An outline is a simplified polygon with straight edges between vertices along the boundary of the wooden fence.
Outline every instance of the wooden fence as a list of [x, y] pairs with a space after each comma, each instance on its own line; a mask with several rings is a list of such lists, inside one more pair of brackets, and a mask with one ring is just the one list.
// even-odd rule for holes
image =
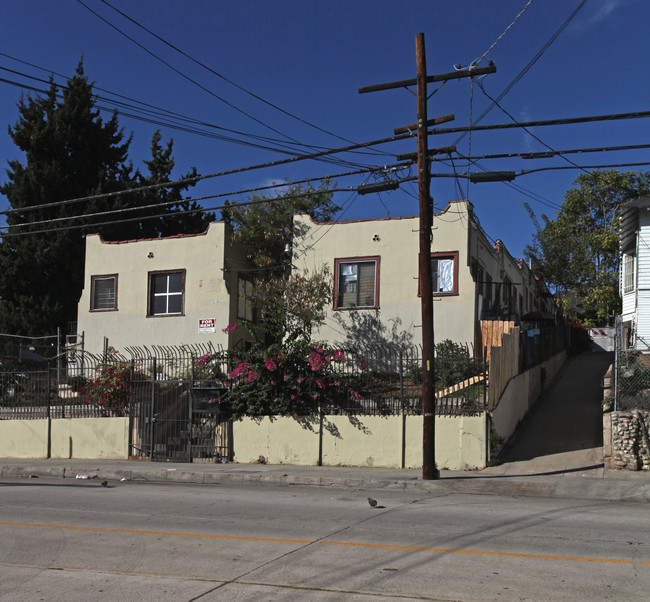
[[486, 351], [486, 356], [489, 367], [489, 382], [487, 406], [488, 410], [494, 410], [510, 379], [520, 373], [520, 328], [514, 326], [514, 322], [490, 321], [481, 321], [481, 330], [483, 347]]
[[478, 350], [485, 350], [485, 361], [489, 364], [491, 356], [491, 351], [492, 347], [501, 347], [503, 335], [508, 333], [515, 328], [515, 323], [512, 321], [484, 320], [480, 322], [481, 342]]

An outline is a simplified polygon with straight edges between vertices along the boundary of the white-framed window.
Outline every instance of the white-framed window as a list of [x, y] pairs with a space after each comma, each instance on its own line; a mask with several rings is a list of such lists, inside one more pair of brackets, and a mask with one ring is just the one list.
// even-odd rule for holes
[[363, 258], [349, 258], [335, 259], [335, 286], [334, 309], [358, 308], [379, 308], [379, 257], [365, 257]]
[[153, 272], [149, 273], [149, 295], [148, 316], [182, 315], [184, 311], [185, 270], [177, 270], [175, 271]]
[[117, 273], [110, 275], [103, 275], [91, 276], [91, 311], [112, 311], [117, 310]]
[[244, 278], [240, 277], [238, 279], [238, 290], [237, 313], [238, 319], [242, 319], [253, 322], [255, 314], [252, 296], [253, 282]]
[[635, 289], [635, 255], [624, 255], [623, 262], [623, 293], [632, 293]]

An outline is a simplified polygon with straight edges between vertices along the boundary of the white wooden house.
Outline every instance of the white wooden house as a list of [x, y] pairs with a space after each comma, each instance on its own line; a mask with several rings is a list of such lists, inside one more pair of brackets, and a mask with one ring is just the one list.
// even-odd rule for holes
[[624, 333], [624, 344], [628, 347], [650, 353], [650, 196], [645, 196], [628, 203], [621, 208], [619, 225], [620, 237], [620, 259], [619, 282], [622, 301], [622, 317]]

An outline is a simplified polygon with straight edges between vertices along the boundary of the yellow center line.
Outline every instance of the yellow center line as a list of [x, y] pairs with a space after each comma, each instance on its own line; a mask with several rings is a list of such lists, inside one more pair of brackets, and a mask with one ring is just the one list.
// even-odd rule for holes
[[438, 552], [445, 553], [487, 555], [509, 557], [555, 560], [568, 560], [584, 562], [598, 562], [628, 564], [633, 564], [633, 561], [625, 560], [593, 558], [588, 558], [565, 556], [545, 555], [517, 553], [477, 550], [470, 550], [439, 548], [404, 546], [347, 542], [335, 542], [323, 541], [322, 544], [332, 545], [349, 546], [416, 551]]
[[221, 539], [281, 543], [295, 543], [304, 544], [315, 543], [311, 540], [282, 539], [236, 536], [205, 534], [182, 533], [141, 530], [134, 530], [107, 528], [43, 524], [12, 522], [0, 522], [0, 525], [33, 527], [59, 529], [89, 531], [129, 534], [175, 536], [180, 537]]
[[[75, 526], [14, 522], [0, 522], [1, 525], [88, 531], [127, 534], [168, 536], [212, 539], [221, 539], [243, 541], [279, 543], [313, 544], [318, 543], [326, 545], [346, 546], [409, 551], [480, 555], [534, 559], [557, 560], [568, 560], [580, 562], [594, 562], [624, 564], [633, 564], [632, 560], [624, 560], [600, 558], [589, 558], [566, 556], [531, 554], [476, 550], [471, 550], [425, 547], [367, 543], [305, 540], [219, 535], [152, 531]], [[640, 564], [650, 566], [650, 562], [641, 561]]]

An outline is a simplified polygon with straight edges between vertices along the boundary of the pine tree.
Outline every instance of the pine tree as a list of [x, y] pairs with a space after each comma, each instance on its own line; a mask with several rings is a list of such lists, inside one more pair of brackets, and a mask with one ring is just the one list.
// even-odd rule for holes
[[[7, 180], [0, 188], [12, 208], [7, 217], [8, 231], [0, 243], [0, 332], [34, 336], [55, 334], [58, 327], [67, 328], [68, 323], [76, 320], [77, 306], [83, 285], [84, 271], [85, 233], [98, 232], [106, 239], [112, 240], [166, 234], [203, 230], [209, 218], [197, 213], [178, 216], [176, 212], [188, 202], [181, 199], [181, 193], [188, 185], [139, 193], [130, 193], [72, 203], [60, 203], [67, 200], [123, 191], [138, 186], [169, 181], [174, 164], [171, 141], [164, 150], [160, 145], [160, 134], [155, 132], [152, 147], [152, 159], [146, 163], [150, 171], [146, 177], [134, 170], [128, 156], [131, 138], [126, 138], [118, 123], [117, 114], [104, 121], [95, 105], [93, 91], [80, 62], [74, 75], [61, 90], [52, 81], [46, 96], [23, 99], [18, 103], [19, 119], [8, 133], [16, 145], [25, 155], [25, 163], [15, 160], [9, 161]], [[145, 216], [160, 213], [160, 208], [91, 217], [94, 212], [142, 206], [165, 201], [176, 201], [164, 211], [170, 214], [167, 219], [143, 220]], [[120, 221], [134, 217], [142, 218], [137, 221]], [[99, 225], [109, 221], [118, 222], [110, 225]]]
[[[143, 205], [165, 204], [157, 208], [143, 211], [160, 216], [153, 219], [146, 219], [139, 223], [139, 237], [146, 238], [161, 236], [167, 236], [183, 233], [198, 233], [204, 231], [210, 222], [215, 220], [214, 213], [203, 212], [200, 205], [195, 202], [184, 200], [181, 193], [194, 184], [187, 183], [168, 187], [156, 188], [142, 192], [138, 197], [138, 202]], [[164, 148], [160, 145], [161, 135], [157, 130], [153, 136], [151, 146], [151, 159], [144, 162], [148, 169], [148, 175], [144, 176], [138, 175], [138, 185], [142, 186], [163, 184], [171, 181], [171, 174], [175, 164], [172, 154], [173, 146], [173, 140], [169, 141]], [[180, 178], [182, 180], [188, 180], [197, 176], [197, 172], [195, 168]]]

